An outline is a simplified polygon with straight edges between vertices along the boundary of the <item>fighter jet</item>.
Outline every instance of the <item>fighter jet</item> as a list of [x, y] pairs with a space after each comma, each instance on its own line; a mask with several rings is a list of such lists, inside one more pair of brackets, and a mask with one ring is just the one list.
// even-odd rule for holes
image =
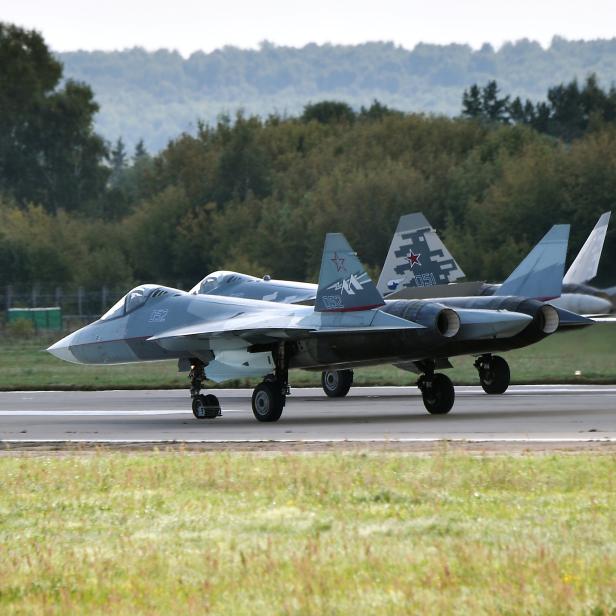
[[452, 408], [455, 396], [453, 385], [446, 375], [435, 372], [439, 360], [460, 352], [466, 353], [491, 347], [500, 340], [503, 344], [532, 324], [541, 338], [557, 328], [559, 316], [555, 309], [538, 304], [519, 312], [514, 310], [452, 309], [433, 302], [400, 300], [387, 305], [342, 234], [327, 234], [314, 307], [221, 296], [194, 294], [158, 285], [142, 285], [132, 290], [98, 320], [67, 336], [46, 350], [63, 360], [86, 364], [110, 364], [177, 359], [180, 366], [190, 366], [192, 409], [198, 419], [217, 417], [221, 412], [219, 401], [213, 394], [201, 394], [204, 380], [217, 372], [220, 380], [235, 378], [239, 375], [264, 377], [252, 395], [252, 409], [257, 420], [267, 422], [279, 420], [289, 391], [288, 371], [293, 367], [311, 370], [348, 369], [365, 365], [412, 362], [422, 366], [420, 385], [425, 406], [430, 413], [447, 413]]

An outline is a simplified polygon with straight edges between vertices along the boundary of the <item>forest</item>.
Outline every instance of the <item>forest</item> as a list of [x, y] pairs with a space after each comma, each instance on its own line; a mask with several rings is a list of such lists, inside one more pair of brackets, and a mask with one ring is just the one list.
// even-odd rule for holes
[[184, 59], [178, 52], [163, 49], [150, 52], [137, 48], [113, 52], [73, 52], [58, 54], [68, 77], [91, 85], [102, 108], [96, 119], [96, 129], [111, 142], [121, 137], [131, 148], [142, 138], [150, 151], [157, 152], [181, 132], [196, 132], [197, 119], [214, 125], [220, 113], [234, 114], [240, 108], [248, 115], [266, 117], [272, 113], [284, 116], [300, 115], [305, 104], [332, 99], [346, 102], [356, 110], [375, 99], [400, 111], [454, 116], [459, 113], [461, 91], [470, 85], [495, 80], [506, 94], [536, 101], [542, 99], [549, 87], [595, 73], [600, 83], [607, 88], [616, 80], [616, 40], [572, 41], [555, 36], [548, 49], [529, 39], [510, 42], [497, 49], [487, 44], [476, 50], [467, 45], [434, 45], [421, 43], [411, 50], [385, 42], [373, 42], [352, 46], [310, 44], [301, 48], [283, 47], [264, 41], [257, 50], [228, 47], [207, 53], [199, 51]]
[[[109, 145], [95, 130], [94, 120], [98, 105], [88, 84], [64, 79], [63, 68], [37, 33], [0, 23], [0, 69], [4, 86], [0, 92], [0, 279], [0, 285], [48, 285], [123, 288], [147, 281], [189, 288], [212, 270], [233, 269], [254, 275], [315, 281], [326, 231], [343, 231], [372, 273], [378, 274], [399, 215], [422, 210], [440, 233], [470, 279], [501, 280], [554, 222], [572, 223], [571, 256], [579, 248], [602, 212], [613, 208], [616, 194], [616, 92], [600, 88], [595, 77], [550, 87], [537, 107], [501, 93], [496, 81], [460, 86], [457, 117], [405, 113], [375, 100], [355, 109], [343, 101], [328, 100], [305, 105], [300, 114], [256, 116], [243, 112], [220, 116], [215, 124], [198, 122], [194, 134], [180, 133], [155, 155], [141, 143], [128, 149], [121, 138]], [[599, 280], [616, 285], [616, 232], [609, 230]]]

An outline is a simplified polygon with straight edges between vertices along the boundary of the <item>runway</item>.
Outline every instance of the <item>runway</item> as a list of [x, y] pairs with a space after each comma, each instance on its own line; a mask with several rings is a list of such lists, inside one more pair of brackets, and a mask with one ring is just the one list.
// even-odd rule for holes
[[223, 416], [213, 420], [197, 420], [191, 415], [189, 393], [183, 390], [150, 391], [56, 392], [0, 392], [0, 440], [4, 448], [29, 443], [195, 443], [322, 442], [428, 442], [444, 440], [478, 442], [616, 442], [616, 386], [558, 386], [513, 386], [502, 396], [488, 396], [478, 387], [456, 387], [456, 404], [449, 415], [428, 415], [416, 387], [355, 387], [345, 399], [329, 399], [317, 388], [294, 389], [280, 421], [271, 424], [257, 422], [253, 417], [250, 400], [252, 390], [215, 390], [221, 402]]

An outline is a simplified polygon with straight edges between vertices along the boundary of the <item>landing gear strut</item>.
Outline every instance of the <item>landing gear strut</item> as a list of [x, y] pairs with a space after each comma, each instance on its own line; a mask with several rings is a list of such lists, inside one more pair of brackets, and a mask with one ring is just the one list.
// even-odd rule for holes
[[510, 383], [510, 370], [507, 361], [499, 356], [493, 356], [488, 354], [478, 357], [474, 364], [475, 367], [478, 371], [481, 385], [485, 392], [489, 394], [501, 394], [506, 391]]
[[252, 397], [252, 407], [254, 416], [258, 421], [265, 422], [275, 422], [281, 417], [286, 401], [286, 397], [290, 392], [288, 381], [288, 362], [287, 349], [284, 343], [280, 343], [278, 349], [273, 353], [275, 364], [275, 373], [266, 377], [263, 382], [254, 389]]
[[347, 395], [353, 383], [353, 371], [348, 369], [343, 370], [333, 371], [323, 371], [321, 381], [323, 389], [327, 396], [332, 397], [343, 397]]
[[222, 415], [220, 405], [217, 397], [212, 394], [200, 394], [205, 377], [205, 367], [202, 361], [196, 359], [191, 361], [191, 369], [189, 375], [191, 386], [192, 409], [194, 416], [198, 419], [212, 419]]
[[422, 394], [424, 405], [430, 414], [447, 414], [453, 406], [455, 398], [455, 391], [452, 382], [445, 374], [439, 373], [434, 373], [434, 364], [431, 362], [425, 365], [425, 371], [420, 377], [417, 384]]

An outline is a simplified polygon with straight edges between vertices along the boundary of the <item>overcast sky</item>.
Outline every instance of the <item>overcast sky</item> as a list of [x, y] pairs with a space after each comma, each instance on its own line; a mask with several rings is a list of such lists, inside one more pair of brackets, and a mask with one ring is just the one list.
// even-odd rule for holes
[[355, 0], [168, 0], [106, 0], [102, 2], [85, 0], [6, 0], [0, 10], [0, 20], [39, 30], [54, 50], [98, 49], [107, 50], [139, 46], [151, 50], [161, 48], [178, 49], [185, 57], [196, 50], [210, 51], [223, 46], [255, 47], [264, 39], [281, 45], [302, 46], [308, 42], [353, 44], [369, 41], [391, 41], [411, 49], [419, 42], [447, 44], [453, 42], [468, 43], [476, 48], [486, 41], [498, 48], [503, 42], [525, 38], [535, 39], [546, 47], [555, 34], [574, 39], [611, 38], [616, 37], [616, 0], [508, 0], [373, 0], [366, 2]]

